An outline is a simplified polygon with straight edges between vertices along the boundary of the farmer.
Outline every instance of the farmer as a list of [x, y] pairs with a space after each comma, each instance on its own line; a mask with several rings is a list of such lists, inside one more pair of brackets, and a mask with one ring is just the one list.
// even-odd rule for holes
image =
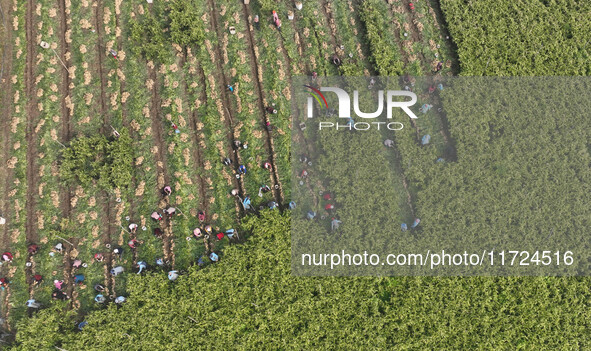
[[84, 322], [80, 322], [77, 327], [78, 329], [78, 330], [82, 331], [83, 328], [87, 325], [88, 325], [88, 322], [86, 321], [82, 321]]
[[212, 229], [211, 225], [206, 225], [204, 228], [205, 232], [208, 234], [212, 234]]
[[166, 211], [166, 215], [167, 214], [169, 219], [171, 219], [175, 214], [176, 210], [177, 209], [173, 207], [169, 207]]
[[109, 49], [109, 52], [113, 58], [117, 58], [117, 51], [113, 50], [114, 49]]
[[342, 221], [339, 220], [335, 218], [332, 218], [331, 223], [331, 230], [334, 231], [337, 229], [342, 222]]
[[430, 94], [434, 92], [435, 90], [436, 89], [434, 85], [430, 85], [428, 89], [428, 91]]
[[128, 227], [131, 233], [134, 234], [137, 232], [138, 225], [134, 223], [130, 223]]
[[277, 110], [272, 106], [267, 106], [269, 107], [265, 107], [267, 108], [265, 109], [267, 113], [273, 114], [277, 114]]
[[151, 215], [151, 218], [156, 221], [158, 221], [162, 220], [162, 216], [158, 212], [154, 211]]
[[103, 262], [104, 260], [104, 255], [101, 253], [97, 253], [94, 255], [94, 259], [98, 262]]
[[204, 211], [199, 211], [198, 216], [199, 221], [202, 222], [204, 221], [206, 216], [205, 215]]
[[246, 211], [247, 210], [251, 208], [251, 201], [249, 196], [246, 196], [242, 202], [243, 207]]
[[35, 274], [33, 277], [33, 278], [35, 285], [39, 285], [42, 281], [43, 279], [42, 275], [39, 274]]
[[428, 104], [423, 104], [420, 109], [420, 111], [424, 114], [426, 114], [433, 106], [434, 105]]
[[370, 80], [368, 87], [369, 90], [373, 89], [373, 88], [375, 84], [375, 79], [372, 77]]
[[59, 243], [55, 245], [54, 248], [56, 252], [61, 253], [63, 249], [63, 244], [61, 243]]
[[2, 260], [6, 262], [11, 262], [13, 259], [13, 255], [9, 252], [4, 252], [2, 255]]
[[427, 134], [423, 136], [421, 140], [421, 144], [424, 145], [425, 145], [429, 144], [431, 136], [428, 134]]
[[101, 294], [97, 294], [94, 299], [96, 303], [102, 304], [106, 302], [106, 298]]
[[164, 266], [164, 262], [162, 258], [157, 258], [155, 262], [157, 263], [155, 264], [161, 267]]
[[162, 192], [164, 196], [168, 196], [171, 195], [172, 191], [171, 187], [167, 185], [163, 188]]
[[341, 65], [341, 61], [336, 54], [334, 56], [333, 54], [332, 60], [331, 58], [333, 64], [337, 65], [335, 66], [339, 66]]
[[234, 91], [234, 90], [233, 86], [228, 84], [227, 87], [226, 85], [228, 91], [231, 93], [235, 92]]
[[116, 266], [115, 268], [111, 269], [110, 273], [111, 275], [116, 276], [124, 272], [124, 268], [121, 266]]
[[232, 189], [230, 193], [231, 193], [232, 196], [238, 196], [239, 194], [239, 193], [238, 189]]
[[116, 247], [113, 251], [114, 254], [119, 256], [119, 260], [120, 258], [121, 260], [123, 253], [124, 252], [122, 247]]
[[268, 185], [264, 185], [260, 187], [259, 190], [258, 196], [260, 197], [264, 196], [262, 194], [269, 192], [271, 190], [269, 186]]
[[161, 228], [154, 228], [153, 231], [153, 235], [158, 238], [162, 237], [163, 233], [163, 232]]
[[201, 238], [202, 236], [202, 232], [200, 228], [195, 228], [193, 231], [193, 235], [197, 238]]
[[276, 209], [277, 207], [277, 203], [274, 201], [272, 201], [268, 203], [269, 210], [270, 209]]
[[177, 279], [179, 275], [178, 276], [178, 271], [174, 270], [168, 272], [168, 279], [171, 281], [173, 281]]
[[56, 289], [61, 290], [63, 287], [64, 281], [62, 280], [54, 280], [54, 285]]
[[52, 299], [57, 300], [65, 300], [69, 298], [67, 294], [60, 290], [54, 290], [52, 293]]
[[441, 71], [443, 66], [443, 62], [441, 61], [440, 60], [437, 64], [435, 72], [437, 72]]
[[308, 174], [307, 170], [304, 169], [304, 171], [303, 169], [300, 175], [301, 178], [307, 178]]
[[84, 282], [85, 278], [83, 274], [78, 274], [74, 276], [74, 283], [77, 284], [82, 284]]
[[266, 162], [262, 165], [264, 166], [262, 167], [269, 171], [272, 171], [272, 166], [270, 162]]
[[273, 126], [269, 123], [271, 122], [266, 121], [268, 122], [265, 122], [265, 129], [270, 132], [273, 130]]
[[179, 134], [180, 132], [180, 130], [179, 130], [177, 125], [175, 123], [171, 122], [171, 126], [176, 134]]
[[312, 211], [308, 211], [307, 214], [307, 219], [312, 220], [316, 217], [316, 212]]
[[330, 211], [334, 210], [335, 206], [332, 204], [327, 204], [326, 206], [325, 204], [325, 209], [326, 211]]
[[33, 255], [37, 253], [39, 249], [38, 245], [34, 244], [32, 244], [28, 246], [28, 253], [31, 255]]
[[258, 13], [256, 16], [255, 14], [254, 20], [254, 24], [256, 29], [259, 30], [260, 28], [259, 17]]
[[247, 170], [245, 166], [245, 165], [240, 165], [238, 169], [238, 174], [244, 174], [244, 176], [247, 172]]
[[229, 229], [225, 231], [226, 236], [230, 239], [233, 239], [234, 235], [237, 235], [237, 233], [235, 229]]
[[442, 83], [440, 83], [437, 85], [437, 89], [441, 91], [445, 90], [444, 89], [444, 87]]
[[384, 144], [385, 146], [390, 148], [394, 147], [394, 143], [393, 140], [387, 139], [384, 142]]
[[37, 302], [36, 301], [35, 299], [34, 299], [27, 300], [26, 305], [26, 306], [30, 308], [39, 309], [41, 306], [41, 304]]
[[416, 228], [419, 224], [420, 223], [420, 219], [418, 218], [417, 217], [414, 221], [412, 226], [411, 227], [412, 229]]
[[218, 241], [221, 241], [224, 237], [224, 233], [220, 232], [216, 234], [216, 237]]
[[147, 271], [147, 263], [144, 261], [139, 261], [137, 264], [138, 269], [139, 269], [137, 273], [137, 274], [141, 274], [142, 270], [146, 269]]
[[242, 142], [239, 140], [234, 140], [233, 143], [233, 147], [234, 149], [238, 149], [242, 147]]
[[290, 201], [288, 205], [288, 209], [292, 210], [296, 208], [296, 202], [294, 201]]
[[272, 11], [273, 19], [273, 21], [279, 31], [281, 28], [281, 22], [278, 17], [277, 13], [274, 11]]
[[200, 266], [200, 267], [204, 265], [205, 264], [204, 257], [205, 256], [201, 256], [198, 260], [198, 266]]
[[223, 159], [223, 164], [227, 166], [232, 164], [232, 160], [229, 158], [227, 157]]
[[121, 296], [118, 296], [114, 301], [116, 304], [120, 305], [126, 301], [125, 297]]
[[212, 252], [209, 257], [210, 258], [212, 262], [216, 262], [220, 260], [219, 259], [218, 255], [214, 252]]
[[329, 201], [332, 200], [332, 196], [330, 192], [326, 192], [325, 194], [324, 192], [323, 198], [325, 201]]
[[299, 161], [303, 163], [307, 163], [308, 161], [308, 157], [306, 155], [302, 155], [301, 157], [300, 155]]
[[79, 259], [77, 259], [73, 262], [72, 267], [75, 268], [80, 268], [82, 265], [82, 261]]
[[401, 231], [407, 231], [408, 228], [406, 223], [402, 223], [401, 226]]
[[132, 239], [128, 241], [128, 246], [132, 249], [136, 249], [140, 244], [140, 242], [139, 241], [135, 239]]
[[99, 284], [95, 284], [94, 286], [94, 290], [98, 292], [102, 292], [106, 289], [105, 288], [103, 285]]
[[316, 71], [313, 71], [312, 73], [312, 77], [311, 77], [313, 82], [315, 82], [317, 79], [318, 75]]
[[8, 287], [9, 282], [7, 278], [3, 277], [1, 278], [0, 279], [0, 286], [3, 291], [6, 287]]

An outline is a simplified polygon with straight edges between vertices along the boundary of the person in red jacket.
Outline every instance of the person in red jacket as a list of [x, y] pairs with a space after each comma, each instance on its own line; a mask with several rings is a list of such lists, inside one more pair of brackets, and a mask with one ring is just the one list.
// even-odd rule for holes
[[13, 256], [10, 252], [6, 252], [2, 254], [2, 260], [6, 262], [11, 262], [13, 260]]
[[223, 239], [224, 237], [224, 233], [220, 232], [215, 236], [217, 236], [217, 240], [219, 241]]
[[328, 211], [330, 211], [334, 209], [334, 205], [332, 204], [328, 204], [325, 206], [325, 210]]

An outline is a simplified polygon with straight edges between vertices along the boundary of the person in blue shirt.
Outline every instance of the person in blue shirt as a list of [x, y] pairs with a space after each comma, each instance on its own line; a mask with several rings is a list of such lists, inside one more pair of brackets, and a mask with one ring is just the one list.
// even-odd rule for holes
[[95, 298], [94, 297], [95, 302], [99, 303], [100, 304], [104, 303], [106, 300], [106, 298], [101, 294], [97, 294]]
[[406, 223], [402, 223], [401, 225], [401, 229], [403, 232], [407, 230], [408, 228]]
[[246, 169], [245, 165], [240, 165], [238, 169], [238, 173], [241, 174], [245, 174], [247, 173], [247, 169]]
[[168, 274], [168, 279], [171, 281], [173, 281], [177, 279], [179, 275], [178, 276], [178, 271], [174, 270], [173, 271], [169, 271]]
[[137, 264], [137, 265], [139, 269], [137, 273], [137, 274], [141, 274], [142, 270], [147, 269], [147, 263], [144, 261], [139, 261]]
[[212, 252], [209, 257], [212, 260], [210, 261], [217, 262], [219, 259], [218, 255], [213, 252]]
[[296, 203], [295, 201], [291, 201], [288, 206], [289, 209], [292, 210], [296, 208]]
[[84, 282], [85, 278], [83, 274], [78, 274], [76, 275], [75, 275], [74, 279], [74, 283], [78, 284], [82, 284]]

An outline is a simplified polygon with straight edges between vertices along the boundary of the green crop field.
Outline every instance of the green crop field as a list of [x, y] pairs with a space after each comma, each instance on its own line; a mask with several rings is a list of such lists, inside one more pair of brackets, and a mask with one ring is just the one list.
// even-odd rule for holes
[[[307, 146], [315, 131], [291, 127], [295, 78], [316, 73], [320, 76], [425, 76], [437, 81], [447, 76], [564, 76], [589, 74], [590, 2], [571, 0], [468, 1], [462, 0], [338, 0], [304, 1], [264, 0], [156, 0], [152, 1], [56, 0], [1, 0], [1, 49], [0, 214], [7, 222], [0, 226], [0, 251], [13, 253], [13, 260], [0, 265], [0, 276], [10, 282], [0, 291], [1, 344], [15, 350], [382, 349], [590, 349], [591, 291], [587, 278], [436, 278], [418, 277], [316, 278], [292, 277], [290, 269], [291, 138]], [[406, 222], [421, 216], [426, 237], [448, 231], [490, 233], [504, 229], [502, 220], [518, 222], [522, 230], [552, 230], [535, 226], [540, 219], [556, 216], [556, 228], [581, 236], [589, 226], [590, 150], [589, 119], [582, 114], [563, 121], [543, 114], [540, 118], [565, 130], [561, 139], [544, 139], [529, 120], [509, 121], [483, 115], [481, 121], [468, 120], [476, 112], [454, 102], [457, 96], [487, 97], [484, 87], [455, 87], [433, 97], [417, 85], [420, 104], [436, 101], [444, 106], [409, 124], [403, 133], [374, 135], [372, 140], [339, 137], [322, 141], [327, 149], [346, 148], [361, 167], [352, 175], [333, 156], [308, 149], [308, 155], [322, 166], [322, 174], [310, 174], [309, 182], [319, 189], [332, 191], [343, 202], [355, 203], [362, 196], [321, 181], [340, 177], [371, 179], [374, 167], [389, 163], [393, 187], [382, 191], [395, 200], [387, 215]], [[523, 159], [539, 159], [535, 168], [525, 170], [504, 159], [501, 149], [495, 157], [483, 156], [509, 138], [517, 138]], [[543, 171], [554, 166], [562, 186], [547, 192], [526, 173]], [[486, 195], [479, 199], [462, 198], [448, 179], [461, 179]], [[523, 175], [525, 187], [511, 190], [495, 182], [500, 174]], [[392, 152], [367, 159], [366, 152], [387, 137], [394, 138]], [[486, 220], [475, 211], [476, 199], [481, 208], [499, 208], [497, 201], [518, 205], [511, 211], [497, 210]], [[531, 192], [548, 204], [542, 211], [528, 217]], [[64, 280], [65, 301], [52, 299], [54, 280]], [[155, 222], [150, 214], [173, 206], [175, 216]], [[108, 303], [95, 303], [95, 284], [103, 284]], [[452, 217], [457, 213], [470, 213], [470, 220], [458, 227]], [[559, 203], [559, 194], [571, 191], [577, 203]], [[195, 237], [193, 231], [211, 224], [212, 235]], [[488, 173], [471, 166], [483, 161], [495, 165]], [[235, 228], [240, 235], [218, 239], [215, 234]], [[312, 224], [302, 229], [319, 233], [326, 223]], [[430, 133], [432, 147], [421, 147], [419, 139]], [[169, 269], [181, 272], [176, 282], [166, 279]], [[254, 210], [245, 210], [241, 201], [249, 195]], [[322, 203], [298, 204], [322, 212]], [[281, 30], [272, 22], [272, 10], [280, 16]], [[41, 309], [26, 308], [30, 298], [41, 304]], [[148, 269], [138, 275], [137, 263], [145, 260]], [[111, 303], [119, 295], [128, 299], [121, 306]], [[125, 272], [114, 277], [109, 270], [121, 266]], [[26, 250], [33, 242], [40, 247], [34, 255]], [[444, 169], [433, 161], [441, 157], [448, 161]], [[141, 242], [136, 249], [127, 245], [132, 238]], [[516, 127], [514, 136], [498, 130]], [[85, 275], [82, 284], [73, 283], [78, 274]], [[376, 225], [378, 218], [368, 218], [366, 226]], [[171, 195], [162, 195], [164, 186], [171, 186]], [[112, 253], [115, 247], [123, 247], [122, 256]], [[240, 164], [246, 166], [247, 174], [239, 175]], [[138, 224], [137, 233], [129, 230], [130, 223]], [[96, 253], [104, 254], [104, 262], [94, 259]], [[331, 63], [335, 54], [343, 64]], [[236, 140], [249, 147], [235, 147]], [[259, 193], [265, 184], [271, 191]], [[267, 209], [273, 200], [278, 208]]]

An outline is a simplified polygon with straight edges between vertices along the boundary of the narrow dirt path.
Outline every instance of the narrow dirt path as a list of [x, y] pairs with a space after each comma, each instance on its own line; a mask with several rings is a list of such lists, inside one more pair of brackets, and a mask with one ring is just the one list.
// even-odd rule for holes
[[[10, 187], [10, 181], [14, 173], [9, 168], [5, 166], [10, 157], [11, 141], [10, 115], [13, 107], [12, 102], [12, 98], [14, 91], [12, 82], [10, 82], [12, 71], [13, 41], [12, 32], [7, 20], [12, 14], [9, 0], [2, 0], [0, 4], [3, 10], [2, 17], [3, 23], [2, 34], [5, 45], [2, 48], [2, 69], [0, 77], [0, 82], [3, 88], [0, 91], [0, 99], [1, 103], [0, 108], [1, 113], [4, 118], [0, 119], [1, 137], [0, 154], [0, 180], [4, 181], [1, 185], [3, 189], [0, 199], [0, 216], [10, 219], [11, 215], [8, 207], [9, 201], [8, 195]], [[8, 232], [9, 225], [3, 225], [0, 229], [0, 243], [5, 247], [9, 247], [10, 238]]]
[[[266, 112], [264, 104], [266, 101], [263, 88], [259, 79], [262, 76], [257, 57], [254, 49], [253, 28], [252, 24], [248, 21], [252, 18], [248, 5], [243, 3], [244, 12], [243, 13], [246, 25], [247, 34], [246, 36], [249, 55], [251, 62], [251, 70], [255, 83], [257, 100], [263, 126], [266, 126], [270, 121]], [[263, 127], [265, 135], [265, 145], [269, 158], [269, 162], [272, 164], [271, 179], [275, 201], [279, 203], [282, 209], [284, 198], [283, 188], [279, 178], [277, 166], [275, 161], [276, 155], [273, 137], [271, 131]]]
[[[103, 124], [101, 128], [101, 134], [106, 135], [110, 135], [110, 115], [108, 110], [106, 93], [107, 79], [104, 69], [104, 62], [106, 55], [106, 48], [104, 45], [104, 27], [103, 23], [104, 9], [102, 0], [97, 0], [94, 10], [94, 27], [96, 31], [97, 39], [96, 51], [97, 63], [94, 68], [100, 80], [100, 92], [98, 101], [100, 113], [103, 119]], [[111, 295], [115, 295], [115, 277], [108, 273], [116, 263], [113, 253], [113, 225], [114, 221], [112, 217], [114, 205], [111, 194], [106, 191], [101, 191], [100, 200], [103, 210], [103, 216], [101, 216], [102, 226], [102, 241], [103, 247], [107, 248], [104, 253], [106, 265], [104, 277], [107, 289]]]
[[[72, 136], [70, 120], [73, 114], [71, 107], [71, 92], [70, 85], [72, 84], [68, 70], [60, 65], [62, 77], [62, 82], [59, 88], [61, 98], [61, 118], [62, 128], [60, 132], [61, 143], [65, 145], [68, 144]], [[60, 43], [60, 58], [66, 65], [66, 67], [71, 67], [71, 61], [69, 60], [70, 44], [66, 42], [66, 33], [69, 29], [68, 19], [69, 15], [66, 12], [66, 7], [65, 0], [58, 0], [60, 27], [58, 35]], [[64, 280], [67, 285], [66, 294], [71, 297], [73, 292], [72, 275], [72, 269], [70, 255], [73, 248], [70, 244], [63, 242], [64, 252], [63, 262], [64, 270]], [[71, 215], [71, 201], [73, 190], [68, 186], [64, 185], [60, 187], [60, 208], [63, 218], [69, 219]], [[70, 299], [70, 308], [74, 302]], [[68, 241], [73, 243], [72, 239]]]
[[[0, 167], [0, 180], [5, 180], [1, 185], [3, 189], [0, 201], [0, 215], [9, 221], [11, 217], [11, 213], [9, 209], [9, 199], [8, 195], [10, 187], [10, 181], [13, 177], [14, 172], [5, 166], [10, 156], [11, 145], [10, 130], [10, 117], [13, 106], [12, 103], [12, 97], [14, 92], [13, 85], [10, 81], [12, 70], [13, 44], [12, 31], [7, 19], [12, 17], [11, 1], [7, 0], [2, 0], [0, 3], [2, 10], [2, 18], [3, 23], [2, 36], [5, 44], [2, 49], [2, 68], [0, 72], [0, 81], [3, 88], [0, 91], [1, 102], [0, 109], [2, 114], [5, 118], [0, 119], [0, 125], [2, 137]], [[10, 309], [9, 299], [10, 297], [10, 289], [8, 289], [4, 295], [1, 309], [5, 322], [0, 326], [9, 332], [11, 329], [8, 320]], [[11, 239], [10, 241], [9, 227], [8, 223], [0, 227], [0, 244], [6, 248], [10, 247]]]
[[[226, 126], [226, 134], [228, 142], [228, 154], [233, 160], [233, 164], [237, 167], [242, 164], [242, 161], [238, 150], [233, 150], [233, 144], [235, 132], [234, 127], [234, 117], [230, 108], [232, 105], [227, 93], [225, 89], [228, 84], [228, 79], [225, 74], [222, 65], [222, 53], [218, 44], [216, 44], [214, 50], [215, 51], [217, 72], [215, 74], [216, 80], [222, 83], [221, 99], [225, 108], [223, 109], [225, 113], [223, 117], [224, 123]], [[218, 37], [223, 37], [219, 26], [218, 25], [218, 9], [213, 0], [208, 0], [211, 21], [209, 21], [211, 30], [216, 33]], [[236, 181], [239, 194], [243, 199], [246, 194], [243, 177], [241, 177]]]
[[[441, 122], [441, 128], [440, 132], [446, 146], [446, 158], [451, 161], [455, 161], [457, 158], [457, 154], [454, 141], [452, 140], [449, 128], [449, 122], [443, 109], [440, 111], [437, 109], [432, 111]], [[412, 42], [427, 46], [429, 46], [429, 43], [425, 42], [425, 39], [418, 25], [419, 20], [416, 14], [410, 10], [410, 0], [402, 0], [402, 5], [407, 22], [410, 23], [410, 33]], [[420, 58], [421, 65], [426, 75], [432, 76], [438, 73], [433, 71], [430, 63], [421, 51], [416, 55]], [[439, 91], [436, 90], [431, 96], [434, 106], [439, 107], [443, 107], [439, 96]], [[419, 129], [414, 120], [411, 122], [417, 131], [417, 138], [419, 141]], [[434, 18], [435, 24], [438, 27], [437, 18]], [[390, 8], [393, 13], [393, 6], [392, 4]], [[432, 5], [427, 2], [428, 7]]]
[[[38, 165], [36, 161], [38, 156], [37, 143], [37, 135], [35, 128], [39, 120], [39, 111], [37, 107], [37, 100], [34, 77], [36, 68], [35, 59], [37, 55], [36, 31], [36, 24], [34, 12], [35, 1], [28, 0], [27, 4], [25, 25], [27, 46], [27, 50], [25, 72], [25, 85], [27, 101], [26, 112], [27, 117], [26, 124], [26, 137], [27, 157], [26, 178], [27, 188], [26, 211], [26, 223], [25, 230], [27, 243], [38, 243], [38, 236], [36, 223], [37, 219], [36, 208], [38, 195], [37, 186], [39, 183], [39, 177]], [[29, 293], [32, 294], [33, 286], [33, 276], [32, 265], [25, 268], [26, 275], [29, 288]], [[32, 257], [28, 257], [26, 261], [30, 261]]]
[[[158, 183], [155, 190], [158, 194], [166, 184], [170, 184], [170, 178], [167, 169], [165, 152], [166, 148], [163, 134], [164, 132], [161, 117], [161, 98], [159, 94], [159, 83], [157, 71], [153, 63], [147, 63], [149, 80], [152, 82], [152, 90], [150, 116], [152, 133], [155, 144], [153, 151], [156, 160], [157, 170], [157, 175]], [[169, 221], [164, 219], [165, 227], [164, 225], [163, 244], [165, 261], [173, 262], [174, 258], [174, 252], [172, 252], [172, 230]], [[165, 208], [168, 204], [168, 200], [162, 200], [159, 205]]]

